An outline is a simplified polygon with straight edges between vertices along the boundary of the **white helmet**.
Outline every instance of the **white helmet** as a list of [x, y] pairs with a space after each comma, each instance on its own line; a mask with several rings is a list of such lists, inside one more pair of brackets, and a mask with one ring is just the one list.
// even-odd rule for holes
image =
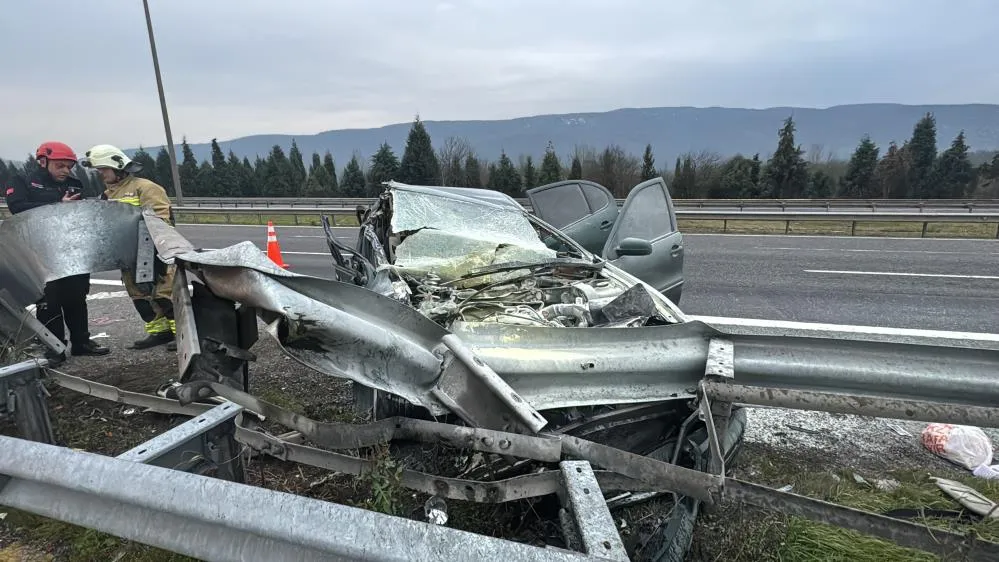
[[111, 168], [117, 170], [124, 170], [132, 161], [118, 148], [114, 146], [106, 144], [94, 146], [87, 151], [84, 158], [79, 163], [85, 167], [92, 168]]

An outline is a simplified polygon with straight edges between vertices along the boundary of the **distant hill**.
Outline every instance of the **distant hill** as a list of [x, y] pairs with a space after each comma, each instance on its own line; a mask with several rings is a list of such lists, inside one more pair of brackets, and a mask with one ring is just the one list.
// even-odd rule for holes
[[[651, 143], [659, 166], [670, 164], [683, 152], [708, 150], [727, 157], [738, 153], [768, 155], [776, 147], [777, 131], [786, 117], [793, 114], [797, 128], [796, 139], [806, 151], [813, 145], [821, 145], [826, 153], [843, 158], [849, 157], [862, 135], [867, 134], [884, 150], [892, 139], [900, 144], [911, 136], [913, 125], [928, 111], [937, 118], [938, 143], [942, 151], [963, 128], [972, 151], [999, 149], [999, 105], [983, 104], [945, 105], [858, 104], [829, 107], [824, 109], [785, 107], [762, 109], [671, 107], [620, 109], [606, 112], [545, 115], [493, 121], [424, 121], [436, 148], [449, 136], [466, 137], [481, 158], [495, 161], [503, 148], [515, 160], [521, 153], [540, 157], [550, 139], [561, 157], [570, 154], [574, 145], [589, 145], [599, 150], [612, 142], [639, 156], [647, 143]], [[313, 152], [331, 152], [342, 167], [356, 150], [366, 161], [382, 142], [388, 142], [401, 158], [411, 123], [406, 122], [373, 129], [332, 130], [311, 135], [260, 134], [219, 142], [223, 150], [254, 159], [256, 155], [265, 156], [275, 143], [288, 150], [294, 137], [307, 161]], [[198, 161], [209, 158], [210, 144], [191, 144]], [[145, 147], [153, 156], [160, 147]]]

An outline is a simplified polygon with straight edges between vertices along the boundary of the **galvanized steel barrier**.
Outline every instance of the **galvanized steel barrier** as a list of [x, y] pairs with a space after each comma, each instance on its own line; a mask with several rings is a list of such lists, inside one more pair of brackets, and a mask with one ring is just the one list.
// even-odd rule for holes
[[[988, 225], [988, 237], [999, 238], [999, 209], [992, 212], [958, 213], [936, 212], [886, 212], [848, 211], [826, 212], [794, 211], [716, 211], [679, 208], [675, 211], [679, 220], [714, 221], [716, 229], [724, 233], [729, 231], [729, 224], [750, 221], [781, 224], [785, 235], [794, 232], [794, 223], [841, 223], [851, 236], [857, 234], [858, 224], [871, 223], [906, 223], [921, 226], [919, 233], [921, 238], [928, 236], [930, 224], [955, 224]], [[340, 207], [317, 207], [219, 208], [186, 206], [174, 208], [174, 212], [180, 217], [180, 222], [189, 222], [193, 224], [266, 224], [269, 219], [290, 218], [293, 225], [319, 225], [319, 215], [347, 217], [350, 225], [356, 225], [356, 208]]]

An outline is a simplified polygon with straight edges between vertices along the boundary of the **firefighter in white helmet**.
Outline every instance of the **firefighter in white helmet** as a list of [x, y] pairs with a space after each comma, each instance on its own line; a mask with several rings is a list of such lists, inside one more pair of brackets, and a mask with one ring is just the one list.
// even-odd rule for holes
[[[100, 174], [106, 188], [101, 198], [151, 209], [158, 217], [174, 225], [171, 203], [164, 188], [152, 181], [133, 175], [141, 169], [141, 165], [127, 157], [119, 148], [102, 143], [91, 148], [79, 163], [85, 167], [96, 169]], [[132, 270], [122, 270], [122, 281], [137, 311], [145, 323], [146, 338], [134, 342], [132, 349], [144, 349], [166, 344], [171, 351], [176, 349], [175, 335], [176, 331], [172, 298], [172, 289], [175, 267], [154, 258], [154, 282], [137, 284]]]

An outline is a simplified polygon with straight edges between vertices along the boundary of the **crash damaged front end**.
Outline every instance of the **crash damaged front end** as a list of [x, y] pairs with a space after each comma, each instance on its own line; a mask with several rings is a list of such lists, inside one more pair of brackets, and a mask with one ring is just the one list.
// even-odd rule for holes
[[[178, 334], [178, 396], [183, 404], [219, 396], [288, 426], [321, 448], [350, 450], [393, 439], [445, 442], [487, 454], [488, 462], [460, 478], [407, 472], [406, 486], [446, 497], [494, 503], [538, 496], [553, 490], [546, 464], [564, 458], [583, 459], [595, 467], [604, 497], [623, 503], [672, 492], [678, 501], [660, 560], [685, 550], [679, 528], [689, 529], [698, 507], [732, 499], [834, 523], [937, 552], [965, 552], [982, 544], [915, 525], [733, 480], [725, 475], [745, 423], [745, 404], [999, 427], [999, 386], [995, 382], [999, 345], [945, 345], [916, 337], [901, 343], [856, 333], [844, 338], [725, 330], [686, 318], [674, 305], [641, 282], [597, 258], [518, 208], [436, 190], [395, 184], [364, 212], [357, 248], [344, 248], [330, 236], [333, 269], [329, 279], [296, 274], [276, 266], [250, 241], [217, 250], [199, 250], [171, 226], [146, 211], [138, 229], [97, 241], [74, 261], [34, 256], [31, 275], [20, 274], [18, 263], [0, 262], [0, 279], [16, 279], [18, 290], [6, 294], [5, 314], [14, 315], [40, 293], [43, 282], [109, 265], [140, 267], [146, 254], [176, 266], [174, 296]], [[248, 373], [259, 322], [290, 357], [316, 370], [398, 398], [440, 419], [420, 423], [400, 416], [360, 426], [307, 419], [249, 395]], [[336, 470], [367, 471], [355, 456], [290, 444], [253, 428], [238, 437], [254, 449]], [[95, 226], [121, 220], [115, 203], [88, 202], [73, 210]], [[0, 226], [4, 247], [41, 234], [16, 216]]]

